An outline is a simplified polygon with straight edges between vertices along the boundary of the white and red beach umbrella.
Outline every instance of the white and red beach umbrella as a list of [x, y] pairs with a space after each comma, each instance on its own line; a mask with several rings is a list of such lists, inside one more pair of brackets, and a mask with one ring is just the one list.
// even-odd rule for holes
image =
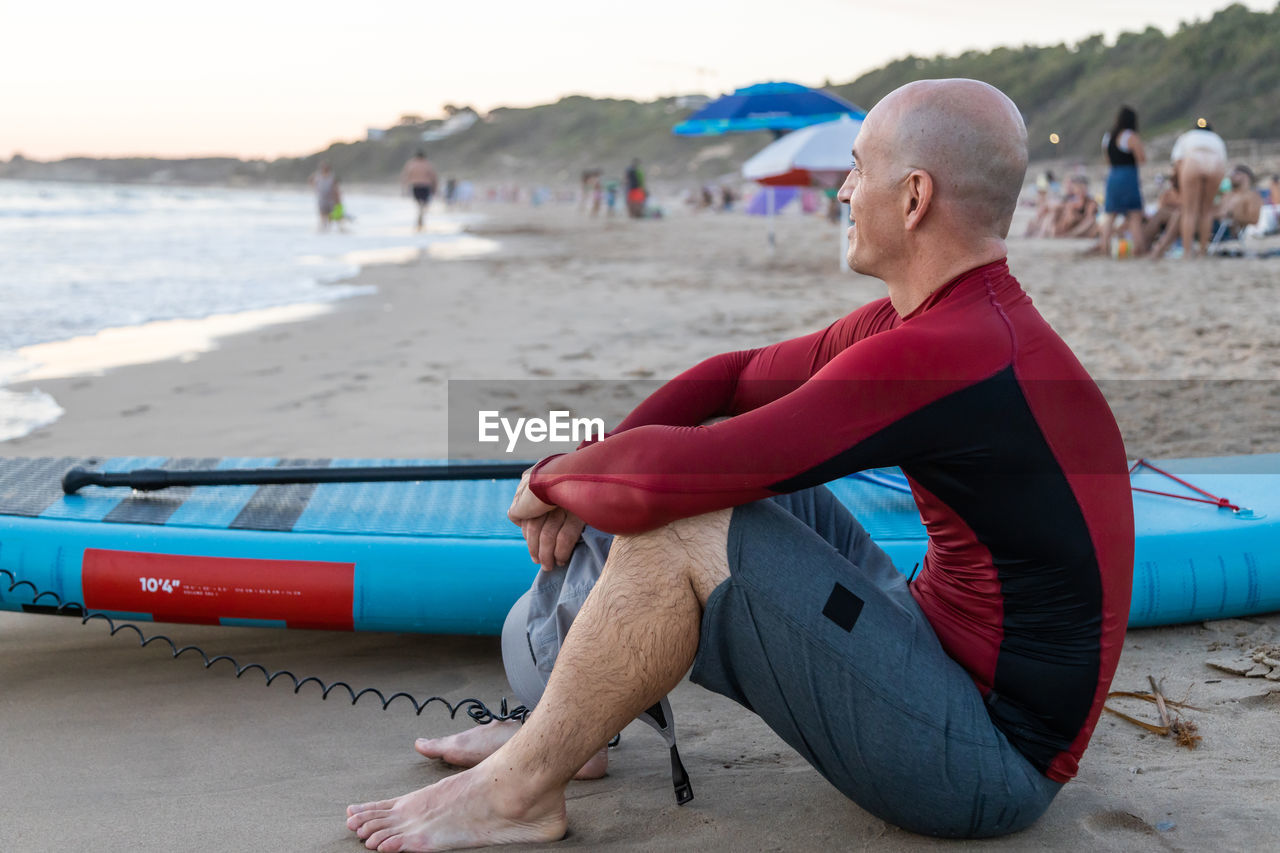
[[838, 186], [850, 170], [850, 149], [861, 126], [862, 121], [845, 115], [837, 120], [809, 126], [791, 132], [767, 146], [743, 164], [742, 173], [745, 178], [770, 186]]

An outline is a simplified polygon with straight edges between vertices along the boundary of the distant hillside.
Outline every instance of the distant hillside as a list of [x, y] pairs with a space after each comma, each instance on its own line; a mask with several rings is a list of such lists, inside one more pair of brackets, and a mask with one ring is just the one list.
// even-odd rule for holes
[[677, 138], [670, 131], [690, 110], [677, 107], [675, 98], [646, 102], [570, 96], [552, 104], [526, 108], [499, 108], [462, 133], [429, 143], [419, 143], [421, 127], [393, 128], [383, 140], [338, 144], [305, 159], [276, 161], [267, 170], [270, 178], [295, 181], [311, 173], [320, 159], [328, 159], [337, 171], [351, 180], [375, 180], [395, 175], [402, 164], [417, 148], [424, 148], [441, 173], [521, 182], [553, 180], [575, 182], [583, 169], [601, 168], [618, 178], [633, 157], [640, 159], [652, 180], [671, 182], [713, 178], [736, 171], [744, 160], [773, 139], [766, 131], [707, 139]]
[[[979, 78], [1002, 89], [1018, 104], [1027, 122], [1033, 159], [1096, 154], [1102, 133], [1109, 128], [1121, 103], [1138, 111], [1140, 130], [1146, 138], [1183, 131], [1196, 117], [1205, 116], [1222, 136], [1231, 139], [1280, 137], [1280, 4], [1268, 14], [1234, 4], [1201, 23], [1186, 25], [1168, 37], [1156, 28], [1120, 35], [1111, 47], [1098, 35], [1071, 46], [1000, 48], [984, 53], [971, 51], [956, 57], [906, 57], [830, 91], [868, 107], [898, 86], [916, 79], [959, 77]], [[1058, 133], [1062, 141], [1056, 146], [1049, 142], [1049, 133]]]
[[[1170, 136], [1188, 127], [1196, 116], [1206, 116], [1227, 139], [1280, 137], [1280, 5], [1270, 12], [1255, 12], [1234, 4], [1206, 21], [1184, 26], [1169, 36], [1155, 29], [1121, 35], [1112, 46], [1096, 35], [1074, 45], [1006, 48], [928, 59], [910, 56], [828, 89], [867, 109], [895, 87], [916, 79], [961, 76], [987, 80], [1014, 98], [1027, 120], [1033, 159], [1095, 158], [1099, 140], [1123, 102], [1137, 109], [1144, 137]], [[742, 162], [772, 138], [764, 132], [691, 140], [671, 135], [671, 127], [689, 113], [674, 98], [645, 103], [574, 96], [534, 108], [498, 108], [461, 133], [428, 143], [420, 142], [422, 132], [440, 128], [439, 120], [390, 128], [382, 139], [337, 144], [307, 157], [255, 163], [226, 159], [186, 160], [70, 160], [47, 164], [18, 158], [0, 166], [0, 176], [84, 180], [300, 183], [326, 158], [347, 182], [393, 181], [402, 163], [419, 147], [425, 147], [443, 174], [494, 181], [575, 183], [583, 169], [601, 168], [618, 177], [632, 157], [640, 158], [653, 181], [666, 185], [692, 184], [736, 172]], [[1050, 132], [1061, 136], [1058, 146], [1049, 141]]]

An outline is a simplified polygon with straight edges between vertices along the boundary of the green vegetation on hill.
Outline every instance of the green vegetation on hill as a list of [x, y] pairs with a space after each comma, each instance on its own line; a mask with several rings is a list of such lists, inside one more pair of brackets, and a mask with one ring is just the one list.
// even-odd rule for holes
[[[1205, 116], [1226, 139], [1280, 137], [1280, 4], [1270, 12], [1254, 12], [1233, 4], [1206, 21], [1183, 25], [1169, 36], [1153, 28], [1119, 36], [1112, 46], [1096, 35], [1073, 45], [1005, 47], [951, 57], [905, 57], [830, 90], [867, 109], [899, 85], [918, 79], [959, 76], [985, 80], [1008, 92], [1027, 119], [1032, 159], [1096, 156], [1099, 141], [1122, 103], [1137, 109], [1142, 133], [1147, 139], [1187, 129], [1196, 117]], [[636, 156], [656, 184], [689, 185], [736, 172], [744, 160], [771, 140], [767, 132], [696, 139], [674, 137], [670, 128], [689, 113], [670, 98], [647, 103], [573, 96], [543, 106], [497, 109], [466, 130], [435, 142], [421, 143], [421, 133], [439, 127], [441, 120], [396, 126], [381, 139], [337, 144], [307, 157], [248, 163], [234, 160], [77, 160], [46, 164], [17, 158], [0, 166], [0, 177], [135, 180], [303, 182], [322, 159], [328, 159], [345, 182], [393, 181], [405, 160], [418, 148], [425, 148], [442, 174], [491, 181], [576, 183], [582, 170], [600, 168], [616, 179]], [[1049, 141], [1050, 132], [1061, 136], [1057, 146]]]
[[[1205, 116], [1219, 133], [1228, 139], [1280, 137], [1280, 4], [1272, 12], [1254, 12], [1241, 5], [1231, 5], [1203, 23], [1186, 24], [1169, 36], [1154, 28], [1120, 35], [1112, 46], [1097, 35], [1071, 46], [1000, 48], [984, 53], [971, 51], [955, 57], [904, 58], [830, 90], [867, 107], [898, 86], [916, 79], [959, 77], [979, 78], [1002, 89], [1017, 103], [1027, 121], [1032, 158], [1093, 155], [1121, 104], [1128, 104], [1138, 112], [1141, 132], [1148, 137], [1189, 129], [1195, 118]], [[1049, 141], [1050, 132], [1061, 135], [1057, 147]]]
[[583, 170], [598, 168], [618, 179], [633, 157], [639, 158], [651, 179], [668, 182], [710, 178], [736, 171], [741, 162], [773, 138], [764, 132], [705, 139], [677, 138], [670, 128], [689, 113], [672, 99], [647, 102], [569, 96], [553, 104], [524, 108], [498, 108], [467, 130], [438, 141], [423, 143], [418, 140], [426, 126], [393, 128], [382, 140], [337, 145], [304, 159], [278, 161], [269, 167], [268, 176], [281, 180], [303, 180], [321, 159], [328, 159], [346, 180], [369, 181], [394, 176], [407, 158], [420, 148], [425, 149], [441, 173], [522, 182], [552, 180], [575, 183]]

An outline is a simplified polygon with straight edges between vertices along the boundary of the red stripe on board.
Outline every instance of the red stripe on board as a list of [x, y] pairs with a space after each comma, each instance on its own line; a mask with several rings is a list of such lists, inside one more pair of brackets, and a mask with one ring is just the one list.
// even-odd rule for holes
[[85, 549], [82, 567], [84, 602], [88, 609], [151, 614], [156, 621], [216, 624], [223, 618], [283, 620], [289, 628], [333, 629], [352, 630], [354, 563], [193, 556], [93, 549]]

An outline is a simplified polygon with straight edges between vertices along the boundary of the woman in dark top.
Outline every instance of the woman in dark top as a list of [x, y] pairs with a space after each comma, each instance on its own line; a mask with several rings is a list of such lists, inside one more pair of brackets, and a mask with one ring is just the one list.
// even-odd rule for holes
[[1105, 215], [1102, 224], [1100, 250], [1105, 253], [1110, 251], [1110, 244], [1117, 216], [1123, 216], [1133, 255], [1141, 255], [1146, 249], [1142, 225], [1143, 207], [1139, 178], [1139, 166], [1145, 162], [1145, 151], [1138, 133], [1136, 112], [1128, 106], [1122, 106], [1112, 128], [1103, 138], [1102, 143], [1110, 168], [1107, 181], [1104, 207]]

